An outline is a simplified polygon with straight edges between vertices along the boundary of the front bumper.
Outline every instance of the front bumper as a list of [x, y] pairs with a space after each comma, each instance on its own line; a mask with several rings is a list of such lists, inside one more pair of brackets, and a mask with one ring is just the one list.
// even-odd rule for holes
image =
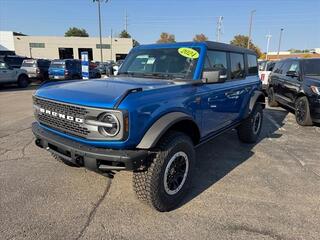
[[144, 150], [118, 150], [98, 148], [67, 139], [57, 135], [43, 128], [36, 121], [32, 125], [32, 130], [36, 138], [36, 145], [43, 148], [67, 161], [79, 166], [82, 166], [90, 170], [101, 173], [113, 170], [135, 170], [146, 164], [145, 163], [149, 152]]

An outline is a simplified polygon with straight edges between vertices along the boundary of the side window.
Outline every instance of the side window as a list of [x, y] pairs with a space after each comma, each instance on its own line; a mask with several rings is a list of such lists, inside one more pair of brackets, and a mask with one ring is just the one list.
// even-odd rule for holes
[[257, 75], [258, 73], [258, 68], [257, 59], [256, 55], [247, 54], [249, 55], [247, 55], [248, 65], [248, 71], [249, 75]]
[[283, 64], [283, 62], [277, 62], [274, 67], [274, 68], [273, 72], [276, 73], [280, 74], [281, 72], [281, 68]]
[[210, 65], [210, 69], [214, 71], [220, 71], [221, 73], [221, 75], [227, 75], [227, 54], [226, 52], [218, 51], [210, 51], [209, 49], [207, 56], [208, 54], [208, 60]]
[[293, 61], [289, 67], [288, 71], [293, 72], [299, 72], [299, 63], [295, 61], [294, 62]]
[[287, 71], [288, 72], [292, 62], [290, 61], [286, 61], [286, 63], [285, 61], [281, 67], [280, 66], [280, 71], [279, 73], [283, 75], [286, 75]]
[[273, 71], [273, 69], [275, 65], [275, 63], [273, 62], [269, 62], [267, 65], [267, 69], [265, 70], [269, 71]]
[[230, 57], [231, 73], [231, 79], [233, 79], [244, 78], [245, 76], [244, 60], [244, 56], [243, 54], [235, 53], [230, 53]]
[[3, 62], [0, 62], [0, 69], [4, 69], [3, 70], [7, 69], [7, 65]]

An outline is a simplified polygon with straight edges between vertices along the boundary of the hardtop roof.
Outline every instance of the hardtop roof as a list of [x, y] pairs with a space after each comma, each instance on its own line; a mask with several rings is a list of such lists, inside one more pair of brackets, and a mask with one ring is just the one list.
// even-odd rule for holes
[[219, 50], [233, 52], [246, 53], [256, 55], [256, 54], [253, 50], [236, 46], [229, 44], [222, 43], [218, 42], [209, 41], [206, 41], [202, 42], [187, 42], [167, 43], [161, 43], [153, 44], [141, 45], [136, 48], [147, 48], [168, 47], [190, 46], [190, 47], [205, 46], [209, 49], [214, 50]]

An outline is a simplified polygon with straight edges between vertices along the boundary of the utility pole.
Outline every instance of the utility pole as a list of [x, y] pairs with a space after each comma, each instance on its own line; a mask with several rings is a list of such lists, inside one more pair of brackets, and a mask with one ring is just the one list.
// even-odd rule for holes
[[272, 34], [271, 36], [270, 33], [266, 35], [267, 41], [266, 56], [266, 61], [268, 58], [269, 46], [271, 38], [272, 38]]
[[[100, 58], [101, 62], [103, 62], [103, 58], [102, 45], [102, 37], [101, 22], [101, 1], [103, 0], [93, 0], [93, 2], [97, 2], [98, 4], [98, 9], [99, 25], [99, 31], [100, 47]], [[106, 3], [110, 0], [104, 0]]]
[[280, 31], [279, 43], [278, 46], [277, 59], [279, 59], [280, 50], [281, 46], [282, 35], [284, 28], [281, 28]]
[[219, 42], [220, 42], [221, 35], [222, 31], [222, 26], [223, 16], [219, 16], [218, 19], [217, 24], [216, 37], [216, 41]]
[[250, 16], [249, 32], [249, 33], [247, 45], [248, 50], [250, 47], [250, 43], [252, 31], [253, 14], [257, 11], [256, 10], [252, 10]]

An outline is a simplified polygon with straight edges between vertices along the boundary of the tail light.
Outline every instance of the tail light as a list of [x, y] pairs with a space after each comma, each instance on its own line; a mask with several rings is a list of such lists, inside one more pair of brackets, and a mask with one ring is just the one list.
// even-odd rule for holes
[[266, 80], [265, 79], [265, 74], [261, 74], [260, 79], [262, 81]]
[[36, 68], [36, 73], [39, 74], [40, 73], [40, 69], [38, 68]]
[[65, 70], [64, 74], [67, 75], [69, 74], [69, 71], [67, 70]]

